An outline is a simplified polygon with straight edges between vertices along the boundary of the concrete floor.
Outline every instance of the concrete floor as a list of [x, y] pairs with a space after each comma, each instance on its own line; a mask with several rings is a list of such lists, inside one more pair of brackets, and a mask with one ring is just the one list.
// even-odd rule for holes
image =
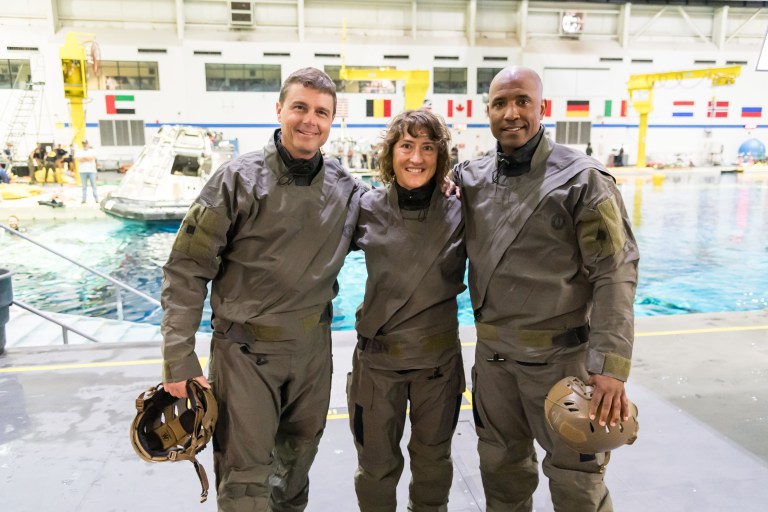
[[[768, 502], [768, 342], [768, 311], [741, 313], [638, 318], [633, 372], [628, 385], [629, 396], [639, 406], [640, 432], [636, 444], [614, 451], [606, 476], [616, 509], [625, 512], [676, 511], [718, 512], [725, 511], [763, 512]], [[0, 511], [36, 511], [77, 512], [197, 510], [202, 512], [215, 510], [215, 490], [206, 504], [198, 505], [199, 483], [189, 462], [150, 464], [138, 459], [130, 446], [128, 430], [135, 413], [134, 400], [143, 389], [158, 382], [160, 372], [159, 345], [146, 343], [11, 348], [0, 359]], [[346, 415], [344, 379], [349, 368], [355, 336], [350, 332], [334, 333], [335, 374], [327, 430], [311, 473], [310, 512], [344, 512], [357, 510], [352, 481], [356, 458]], [[466, 402], [454, 440], [455, 473], [449, 507], [452, 512], [484, 510], [471, 410]], [[474, 329], [461, 329], [467, 374], [473, 361]], [[544, 477], [535, 496], [535, 511], [552, 511]], [[399, 488], [400, 510], [405, 510], [408, 474], [406, 469]], [[211, 449], [205, 449], [200, 458], [213, 480]], [[200, 338], [198, 355], [207, 356], [207, 340]]]

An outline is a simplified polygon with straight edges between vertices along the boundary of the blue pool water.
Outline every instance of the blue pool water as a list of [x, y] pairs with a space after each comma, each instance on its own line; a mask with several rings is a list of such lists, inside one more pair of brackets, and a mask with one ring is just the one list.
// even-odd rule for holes
[[[703, 177], [671, 174], [661, 187], [629, 181], [620, 185], [641, 251], [640, 277], [635, 308], [637, 316], [708, 312], [757, 310], [768, 308], [768, 175], [758, 179], [746, 175], [712, 174]], [[179, 223], [148, 225], [109, 218], [97, 221], [61, 223], [36, 223], [27, 225], [27, 235], [51, 246], [82, 263], [95, 268], [158, 298], [161, 284], [161, 272]], [[0, 236], [2, 266], [16, 270], [13, 280], [15, 297], [43, 310], [116, 318], [115, 288], [103, 280], [22, 240], [6, 234]], [[366, 273], [362, 253], [349, 254], [339, 279], [341, 292], [334, 302], [334, 329], [352, 329], [355, 310], [362, 298]], [[159, 323], [161, 314], [144, 301], [124, 294], [125, 320]], [[468, 292], [460, 296], [460, 322], [465, 325], [473, 324]], [[206, 314], [203, 329], [209, 328]]]

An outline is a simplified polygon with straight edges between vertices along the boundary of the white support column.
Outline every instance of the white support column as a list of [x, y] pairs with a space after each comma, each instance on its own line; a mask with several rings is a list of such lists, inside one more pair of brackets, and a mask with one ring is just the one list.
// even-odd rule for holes
[[724, 50], [725, 44], [727, 27], [729, 8], [727, 5], [719, 8], [715, 11], [715, 15], [713, 21], [713, 27], [712, 40], [720, 51]]
[[527, 28], [528, 6], [528, 0], [522, 0], [520, 3], [520, 7], [518, 13], [518, 26], [519, 40], [521, 48], [525, 48], [527, 45]]
[[618, 23], [618, 41], [622, 48], [626, 50], [629, 45], [629, 37], [631, 14], [631, 3], [629, 2], [622, 5], [620, 9]]
[[411, 38], [415, 40], [417, 36], [417, 0], [412, 0], [411, 5]]
[[177, 37], [180, 41], [184, 39], [185, 25], [184, 4], [184, 0], [175, 0], [176, 18], [176, 27]]
[[476, 26], [477, 4], [477, 0], [470, 0], [467, 7], [467, 19], [468, 21], [466, 25], [467, 37], [467, 41], [469, 46], [475, 46], [476, 42]]
[[297, 22], [298, 38], [299, 42], [303, 42], [305, 38], [305, 7], [304, 0], [297, 0]]
[[58, 6], [58, 0], [49, 0], [48, 4], [49, 8], [47, 15], [48, 23], [52, 34], [56, 34], [60, 28]]

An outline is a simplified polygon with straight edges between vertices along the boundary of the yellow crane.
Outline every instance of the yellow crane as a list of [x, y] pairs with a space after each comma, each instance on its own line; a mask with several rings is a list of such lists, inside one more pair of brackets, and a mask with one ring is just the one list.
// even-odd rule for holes
[[[82, 142], [85, 138], [86, 121], [84, 103], [87, 99], [87, 77], [86, 73], [87, 59], [83, 42], [93, 39], [93, 34], [71, 32], [66, 34], [65, 43], [59, 50], [64, 88], [64, 97], [69, 100], [70, 106], [71, 125], [73, 130], [72, 144], [79, 150], [82, 146]], [[79, 185], [80, 179], [77, 164], [73, 158], [73, 165], [75, 180]]]
[[741, 66], [730, 66], [728, 67], [711, 68], [633, 75], [629, 76], [628, 87], [630, 99], [634, 108], [640, 116], [637, 161], [637, 167], [646, 167], [646, 139], [648, 124], [648, 115], [653, 109], [653, 90], [657, 81], [678, 81], [686, 79], [706, 78], [711, 80], [713, 86], [730, 85], [735, 82], [736, 77], [740, 76]]
[[[404, 81], [405, 109], [418, 109], [422, 107], [429, 85], [429, 71], [425, 70], [400, 70], [383, 68], [375, 69], [348, 69], [345, 65], [344, 51], [342, 57], [342, 64], [339, 75], [341, 80], [366, 81], [385, 80], [400, 81]], [[346, 36], [346, 19], [344, 19], [342, 30], [342, 45], [345, 50]]]

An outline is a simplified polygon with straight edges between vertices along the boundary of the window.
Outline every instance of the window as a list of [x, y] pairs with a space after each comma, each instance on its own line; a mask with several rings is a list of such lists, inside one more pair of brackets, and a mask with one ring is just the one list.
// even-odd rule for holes
[[145, 143], [145, 129], [143, 120], [99, 120], [100, 141], [101, 146], [143, 146]]
[[24, 60], [0, 59], [0, 89], [25, 89], [27, 84], [31, 82], [31, 77], [30, 60]]
[[88, 66], [87, 72], [88, 88], [96, 90], [159, 90], [159, 84], [158, 63], [149, 61], [112, 61], [102, 60], [100, 64], [98, 74], [94, 73], [92, 67]]
[[[368, 81], [348, 80], [342, 80], [339, 78], [341, 66], [331, 65], [325, 65], [324, 70], [334, 82], [336, 84], [337, 92], [352, 93], [396, 94], [396, 82], [392, 80], [372, 80]], [[348, 66], [347, 68], [351, 70], [370, 69], [386, 71], [396, 69], [391, 67], [384, 68], [375, 66]]]
[[573, 121], [556, 122], [556, 142], [562, 144], [585, 144], [591, 140], [591, 121], [581, 121], [577, 122]]
[[433, 93], [450, 93], [467, 94], [467, 68], [456, 68], [434, 67]]
[[500, 72], [503, 68], [477, 68], [477, 94], [488, 93], [491, 81], [492, 81], [496, 74]]
[[270, 92], [278, 92], [281, 87], [281, 64], [235, 64], [205, 63], [206, 91]]

